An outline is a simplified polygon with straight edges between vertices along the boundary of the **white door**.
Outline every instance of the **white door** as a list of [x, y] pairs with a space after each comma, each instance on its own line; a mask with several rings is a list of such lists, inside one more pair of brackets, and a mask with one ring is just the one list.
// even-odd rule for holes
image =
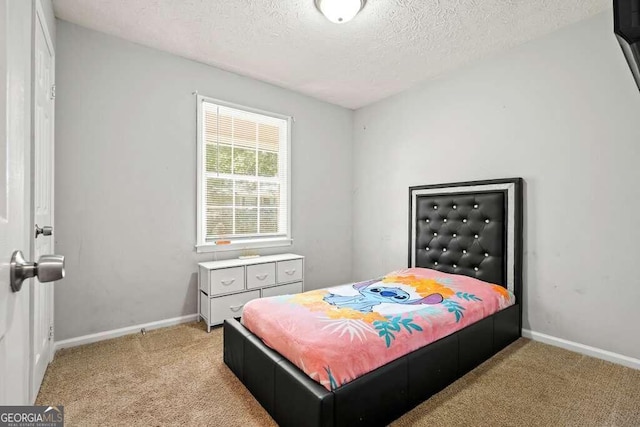
[[[53, 225], [54, 119], [54, 63], [55, 53], [40, 1], [36, 1], [34, 37], [34, 78], [33, 95], [34, 99], [33, 120], [34, 127], [33, 158], [33, 195], [34, 225], [47, 231], [34, 236], [32, 259], [37, 259], [42, 255], [54, 253], [54, 240], [49, 231]], [[47, 367], [53, 356], [53, 318], [54, 282], [40, 283], [36, 280], [31, 280], [31, 303], [32, 371], [31, 398], [35, 400]]]
[[0, 0], [0, 405], [15, 404], [29, 404], [30, 347], [29, 332], [29, 286], [24, 285], [20, 292], [12, 292], [9, 281], [9, 262], [14, 250], [23, 250], [26, 257], [30, 256], [31, 237], [30, 224], [30, 165], [31, 105], [31, 55], [32, 5], [30, 1]]

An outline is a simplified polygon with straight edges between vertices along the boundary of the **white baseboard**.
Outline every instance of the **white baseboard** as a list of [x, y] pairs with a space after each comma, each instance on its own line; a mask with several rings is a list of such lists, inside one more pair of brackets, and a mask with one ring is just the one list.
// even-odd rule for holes
[[184, 316], [131, 326], [123, 328], [72, 338], [54, 342], [54, 352], [64, 348], [69, 348], [119, 337], [140, 332], [141, 329], [151, 330], [191, 322], [198, 320], [198, 314], [194, 314]]
[[612, 352], [598, 348], [585, 345], [526, 329], [522, 329], [522, 336], [530, 339], [578, 353], [615, 363], [635, 369], [640, 369], [640, 359], [638, 359]]

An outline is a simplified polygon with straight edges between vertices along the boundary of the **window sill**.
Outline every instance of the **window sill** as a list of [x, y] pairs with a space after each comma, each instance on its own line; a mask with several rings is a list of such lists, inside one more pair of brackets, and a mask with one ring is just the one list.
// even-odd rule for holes
[[213, 243], [204, 243], [196, 245], [196, 252], [199, 253], [222, 252], [227, 251], [240, 251], [250, 249], [267, 248], [289, 246], [293, 245], [293, 239], [286, 237], [280, 237], [282, 238], [262, 239], [248, 240], [231, 242], [231, 243], [223, 245], [217, 245]]

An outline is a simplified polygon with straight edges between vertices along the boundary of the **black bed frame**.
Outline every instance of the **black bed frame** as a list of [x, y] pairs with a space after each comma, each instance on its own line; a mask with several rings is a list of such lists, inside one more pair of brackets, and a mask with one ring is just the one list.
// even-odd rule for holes
[[437, 341], [395, 360], [332, 391], [327, 390], [282, 356], [268, 347], [235, 319], [224, 320], [224, 361], [280, 426], [367, 426], [386, 425], [444, 388], [489, 358], [521, 336], [522, 308], [522, 226], [522, 179], [516, 178], [413, 187], [409, 188], [409, 266], [426, 267], [446, 272], [471, 276], [509, 288], [516, 296], [516, 304], [498, 312]]

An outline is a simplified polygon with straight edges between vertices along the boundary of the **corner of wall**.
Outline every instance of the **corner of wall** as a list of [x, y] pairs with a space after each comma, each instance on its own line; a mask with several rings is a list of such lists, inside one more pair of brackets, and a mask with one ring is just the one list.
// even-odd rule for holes
[[46, 22], [51, 34], [54, 47], [56, 46], [56, 19], [54, 11], [54, 8], [52, 0], [35, 0], [41, 4], [44, 14]]

